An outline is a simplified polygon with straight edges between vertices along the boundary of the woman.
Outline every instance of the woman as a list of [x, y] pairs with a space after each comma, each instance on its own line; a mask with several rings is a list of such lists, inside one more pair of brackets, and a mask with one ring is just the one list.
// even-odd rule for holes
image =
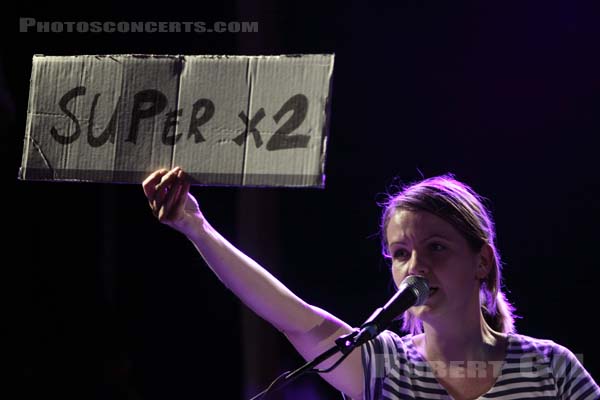
[[[381, 227], [384, 255], [390, 259], [393, 278], [397, 286], [408, 275], [419, 275], [426, 278], [431, 289], [429, 297], [423, 305], [411, 308], [404, 316], [404, 326], [411, 334], [401, 337], [388, 330], [352, 353], [333, 371], [322, 375], [332, 386], [355, 399], [452, 398], [457, 400], [483, 397], [504, 398], [525, 398], [600, 399], [600, 389], [569, 350], [555, 343], [518, 335], [514, 331], [512, 309], [501, 290], [500, 257], [494, 245], [494, 224], [479, 196], [468, 187], [448, 175], [425, 180], [410, 186], [391, 197], [385, 206]], [[181, 168], [154, 171], [142, 184], [155, 217], [187, 236], [219, 279], [249, 307], [283, 333], [305, 359], [311, 360], [332, 346], [338, 337], [352, 332], [352, 327], [325, 311], [304, 302], [254, 261], [237, 249], [212, 228], [201, 212], [195, 199], [189, 193], [190, 186]], [[318, 367], [322, 369], [334, 364], [331, 359]]]

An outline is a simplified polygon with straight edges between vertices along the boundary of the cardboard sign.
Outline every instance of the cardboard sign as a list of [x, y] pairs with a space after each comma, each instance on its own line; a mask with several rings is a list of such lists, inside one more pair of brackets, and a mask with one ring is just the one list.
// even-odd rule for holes
[[264, 56], [175, 56], [129, 55], [95, 56], [34, 56], [22, 163], [18, 178], [26, 180], [83, 181], [129, 183], [140, 183], [154, 169], [181, 166], [196, 184], [248, 186], [291, 186], [324, 187], [324, 171], [330, 102], [330, 92], [334, 55]]

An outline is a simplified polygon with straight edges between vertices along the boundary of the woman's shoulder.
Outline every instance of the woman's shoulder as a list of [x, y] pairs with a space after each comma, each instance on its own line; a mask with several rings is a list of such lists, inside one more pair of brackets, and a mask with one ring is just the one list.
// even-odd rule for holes
[[[550, 377], [553, 381], [557, 392], [554, 397], [559, 398], [600, 399], [600, 389], [591, 376], [584, 368], [580, 357], [563, 345], [548, 339], [541, 339], [524, 335], [510, 334], [511, 343], [507, 357], [507, 371], [518, 371], [523, 372], [530, 376], [533, 372], [537, 377]], [[544, 372], [548, 375], [540, 375]]]
[[404, 359], [412, 357], [415, 347], [414, 341], [413, 341], [416, 336], [409, 334], [402, 335], [390, 330], [385, 330], [373, 340], [371, 342], [371, 352], [378, 354], [389, 354], [395, 357], [399, 357]]
[[573, 353], [566, 347], [549, 339], [544, 339], [516, 333], [508, 334], [509, 339], [507, 355], [519, 356], [523, 357], [527, 356], [536, 355], [546, 358], [547, 360], [551, 360], [557, 357], [566, 357], [570, 358], [574, 357]]
[[407, 348], [415, 345], [413, 341], [423, 334], [418, 335], [408, 334], [400, 334], [396, 332], [389, 330], [385, 330], [379, 335], [382, 339], [389, 343], [393, 343], [397, 347], [399, 346], [403, 348]]
[[508, 333], [509, 343], [514, 346], [518, 345], [519, 346], [529, 348], [545, 349], [549, 349], [561, 346], [552, 340], [534, 337], [518, 333]]

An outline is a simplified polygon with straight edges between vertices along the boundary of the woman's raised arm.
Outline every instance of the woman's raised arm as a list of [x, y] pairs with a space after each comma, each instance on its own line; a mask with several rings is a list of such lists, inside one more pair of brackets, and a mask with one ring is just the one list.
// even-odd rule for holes
[[[184, 173], [180, 168], [175, 168], [170, 171], [164, 170], [155, 171], [143, 182], [143, 189], [154, 215], [163, 223], [182, 233], [192, 242], [207, 264], [224, 285], [252, 310], [284, 334], [305, 359], [311, 360], [334, 345], [335, 338], [351, 332], [352, 327], [322, 309], [307, 304], [256, 262], [235, 247], [210, 225], [202, 213], [195, 198], [189, 192], [190, 185]], [[359, 350], [355, 350], [350, 356], [333, 371], [321, 376], [339, 390], [354, 398], [361, 398], [364, 388], [363, 369]], [[333, 364], [335, 359], [324, 362], [319, 368], [325, 368]]]

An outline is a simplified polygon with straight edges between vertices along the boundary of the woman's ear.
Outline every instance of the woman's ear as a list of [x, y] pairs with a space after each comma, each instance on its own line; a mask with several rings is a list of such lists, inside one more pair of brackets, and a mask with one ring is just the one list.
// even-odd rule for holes
[[484, 280], [489, 274], [494, 264], [495, 259], [493, 251], [491, 247], [488, 243], [485, 243], [479, 252], [479, 263], [476, 272], [476, 276], [478, 280]]

